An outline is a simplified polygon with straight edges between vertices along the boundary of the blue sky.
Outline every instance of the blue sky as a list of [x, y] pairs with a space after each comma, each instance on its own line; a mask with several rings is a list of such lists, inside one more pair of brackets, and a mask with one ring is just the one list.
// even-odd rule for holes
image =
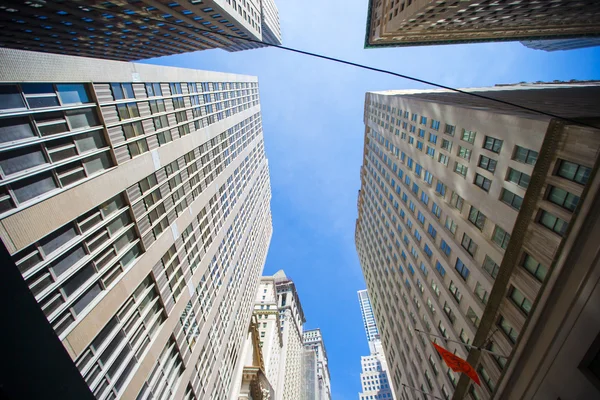
[[[334, 400], [357, 399], [360, 388], [360, 356], [369, 354], [359, 309], [356, 291], [365, 287], [354, 244], [357, 192], [360, 186], [359, 171], [362, 161], [364, 127], [363, 120], [364, 95], [366, 91], [425, 87], [406, 80], [270, 48], [233, 53], [213, 50], [161, 58], [149, 61], [156, 64], [255, 75], [259, 78], [265, 144], [270, 166], [274, 232], [265, 270], [267, 276], [282, 268], [296, 283], [307, 320], [305, 328], [322, 328], [329, 358]], [[367, 5], [367, 0], [288, 1], [277, 0], [285, 45], [350, 60], [457, 87], [484, 86], [499, 83], [579, 79], [600, 79], [600, 47], [551, 53], [528, 49], [516, 42], [365, 50], [363, 46]]]

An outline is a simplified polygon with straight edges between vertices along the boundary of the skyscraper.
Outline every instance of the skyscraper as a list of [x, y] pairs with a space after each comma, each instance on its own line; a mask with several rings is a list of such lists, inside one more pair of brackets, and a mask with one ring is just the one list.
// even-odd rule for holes
[[216, 48], [221, 48], [231, 52], [264, 47], [261, 43], [251, 42], [242, 39], [251, 39], [276, 44], [282, 44], [277, 8], [273, 0], [190, 0], [185, 2], [144, 0], [132, 1], [118, 0], [92, 3], [79, 0], [54, 2], [37, 0], [26, 2], [7, 0], [0, 9], [1, 28], [0, 35], [0, 47], [128, 61]]
[[277, 301], [280, 318], [280, 330], [282, 334], [283, 341], [283, 345], [279, 360], [279, 381], [276, 389], [277, 399], [288, 400], [296, 400], [301, 398], [302, 388], [302, 368], [303, 346], [302, 336], [305, 317], [294, 282], [286, 276], [284, 270], [279, 270], [273, 277], [277, 293]]
[[312, 400], [331, 400], [331, 384], [328, 363], [328, 359], [321, 330], [317, 329], [308, 330], [303, 332], [303, 339], [304, 355], [303, 359], [306, 360], [303, 366], [303, 372], [306, 379], [305, 391], [303, 399]]
[[361, 356], [361, 383], [362, 391], [359, 395], [360, 400], [383, 399], [395, 399], [393, 387], [389, 374], [389, 370], [382, 347], [379, 332], [375, 320], [368, 292], [368, 290], [358, 290], [358, 297], [366, 333], [370, 351], [370, 356]]
[[515, 1], [507, 0], [463, 0], [459, 1], [443, 0], [369, 0], [364, 48], [442, 44], [521, 40], [574, 38], [581, 36], [600, 36], [600, 4], [595, 1], [575, 2], [568, 0]]
[[528, 48], [540, 50], [551, 51], [568, 50], [591, 47], [600, 46], [600, 37], [579, 37], [581, 38], [560, 39], [534, 40], [522, 41], [521, 43]]
[[[571, 122], [447, 90], [411, 90], [367, 93], [365, 108], [365, 151], [358, 205], [359, 214], [356, 226], [356, 245], [398, 399], [404, 398], [398, 389], [404, 385], [444, 398], [487, 398], [511, 385], [525, 384], [517, 378], [541, 366], [522, 361], [537, 338], [531, 334], [545, 326], [546, 308], [552, 306], [551, 294], [561, 290], [560, 277], [572, 272], [566, 261], [578, 255], [574, 243], [585, 237], [584, 222], [598, 191], [596, 174], [600, 137], [599, 130], [577, 123], [598, 121], [600, 85], [596, 82], [502, 85], [469, 91], [569, 118]], [[466, 376], [455, 375], [440, 359], [429, 342], [434, 340], [472, 363], [481, 378], [482, 386], [473, 386]], [[577, 335], [572, 354], [592, 354], [586, 359], [571, 359], [570, 365], [591, 365], [596, 329], [588, 335]], [[597, 387], [586, 376], [594, 373], [573, 368], [583, 397], [598, 397]], [[576, 266], [587, 273], [598, 267], [587, 260]], [[470, 350], [460, 342], [486, 347], [491, 353]], [[436, 335], [458, 342], [443, 342]], [[518, 375], [512, 375], [518, 365], [521, 369]], [[544, 334], [552, 336], [558, 327]]]
[[359, 303], [364, 326], [368, 341], [370, 346], [375, 341], [380, 339], [380, 335], [376, 323], [367, 289], [358, 291]]
[[229, 399], [233, 372], [241, 362], [240, 350], [247, 333], [255, 297], [271, 236], [269, 169], [264, 151], [257, 78], [248, 76], [12, 50], [0, 48], [0, 171], [0, 236], [39, 305], [97, 399], [138, 398]]

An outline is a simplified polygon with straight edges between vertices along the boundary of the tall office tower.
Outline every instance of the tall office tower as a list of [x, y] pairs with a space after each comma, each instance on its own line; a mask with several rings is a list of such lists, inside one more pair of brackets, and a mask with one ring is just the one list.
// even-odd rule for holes
[[29, 1], [5, 0], [0, 8], [0, 47], [91, 57], [124, 61], [130, 61], [216, 48], [221, 48], [231, 52], [265, 47], [264, 44], [243, 40], [250, 39], [277, 44], [281, 44], [278, 13], [273, 0], [191, 0], [183, 2], [160, 0], [120, 0], [91, 2], [80, 0], [52, 1], [36, 0]]
[[282, 38], [280, 25], [279, 12], [274, 0], [261, 0], [262, 28], [262, 37], [264, 42], [265, 41], [273, 44], [282, 45]]
[[[499, 398], [529, 385], [529, 394], [519, 398], [537, 399], [567, 397], [576, 392], [582, 398], [595, 398], [599, 395], [596, 383], [599, 322], [588, 300], [599, 297], [581, 289], [597, 286], [598, 277], [597, 245], [590, 244], [589, 224], [597, 220], [591, 205], [597, 200], [599, 179], [596, 174], [600, 144], [600, 131], [573, 120], [599, 125], [599, 82], [506, 85], [470, 91], [571, 119], [567, 121], [463, 94], [442, 90], [414, 90], [367, 93], [365, 107], [365, 146], [356, 229], [356, 245], [397, 397], [405, 399], [399, 390], [403, 384], [415, 389], [414, 398], [419, 390], [444, 398], [471, 399]], [[430, 343], [433, 339], [470, 363], [481, 377], [481, 387], [473, 384], [465, 375], [459, 376], [445, 366]], [[538, 361], [551, 342], [567, 358], [545, 358], [552, 367]], [[559, 315], [574, 318], [571, 307], [589, 318], [558, 322]], [[493, 354], [468, 349], [459, 342], [487, 347]], [[579, 251], [585, 243], [595, 249], [586, 254]], [[569, 334], [574, 339], [568, 348], [561, 345]], [[576, 296], [577, 303], [565, 303], [566, 296]], [[561, 364], [565, 368], [563, 376], [555, 373]], [[442, 336], [457, 342], [445, 342], [432, 335]], [[566, 288], [562, 277], [572, 278]], [[553, 368], [552, 380], [544, 372]]]
[[522, 41], [521, 43], [528, 48], [548, 51], [569, 50], [589, 47], [600, 46], [600, 37], [580, 37], [580, 38], [545, 40], [536, 40]]
[[280, 318], [280, 330], [282, 334], [283, 342], [282, 350], [279, 359], [279, 377], [276, 392], [277, 399], [288, 400], [297, 400], [301, 397], [302, 387], [302, 354], [303, 348], [302, 335], [305, 318], [294, 282], [287, 277], [283, 270], [279, 270], [273, 277], [276, 289], [277, 297], [277, 302]]
[[[275, 391], [279, 380], [280, 364], [283, 342], [283, 336], [280, 327], [280, 319], [274, 277], [263, 276], [260, 280], [255, 299], [253, 315], [256, 322], [250, 326], [250, 333], [256, 332], [252, 338], [246, 342], [245, 353], [252, 356], [247, 356], [247, 364], [239, 366], [235, 374], [238, 383], [233, 383], [237, 387], [246, 385], [246, 391], [249, 385], [268, 387], [273, 388], [272, 398], [280, 398]], [[250, 378], [246, 366], [256, 367]], [[261, 375], [265, 375], [268, 385], [264, 382]], [[256, 362], [257, 358], [261, 360], [260, 366]], [[231, 398], [237, 398], [235, 394]]]
[[269, 170], [264, 151], [257, 78], [253, 77], [176, 68], [0, 49], [0, 170], [0, 237], [53, 328], [97, 399], [200, 398], [228, 399], [233, 372], [240, 361], [240, 350], [247, 331], [271, 235]]
[[314, 385], [306, 385], [305, 399], [314, 400], [331, 400], [331, 386], [330, 375], [328, 365], [328, 360], [323, 338], [320, 329], [316, 329], [303, 331], [303, 345], [305, 352], [314, 354], [314, 362], [312, 357], [304, 358], [310, 360], [310, 364], [302, 367], [308, 367], [304, 372], [311, 371], [309, 382], [314, 382]]
[[362, 391], [359, 394], [359, 399], [364, 400], [395, 399], [392, 383], [389, 377], [388, 367], [383, 352], [381, 342], [378, 340], [372, 343], [374, 349], [369, 356], [361, 356], [361, 363], [362, 371], [360, 375]]
[[382, 347], [379, 331], [376, 324], [368, 290], [358, 290], [358, 297], [370, 351], [370, 355], [361, 357], [361, 364], [362, 368], [361, 377], [362, 393], [359, 393], [360, 400], [383, 399], [395, 399], [393, 386], [389, 376], [389, 370]]
[[375, 352], [374, 351], [373, 344], [375, 341], [380, 339], [380, 335], [375, 320], [370, 300], [367, 289], [358, 291], [359, 302], [364, 326], [371, 353]]
[[542, 0], [534, 2], [526, 1], [495, 0], [369, 0], [364, 48], [482, 42], [499, 41], [572, 38], [582, 36], [600, 36], [600, 4], [593, 0], [578, 2], [567, 0]]

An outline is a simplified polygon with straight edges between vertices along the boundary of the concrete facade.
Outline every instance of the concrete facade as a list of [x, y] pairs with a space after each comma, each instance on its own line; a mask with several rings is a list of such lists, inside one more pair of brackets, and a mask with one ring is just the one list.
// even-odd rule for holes
[[361, 312], [365, 326], [365, 330], [370, 352], [369, 356], [365, 356], [361, 357], [361, 386], [362, 390], [358, 397], [361, 400], [396, 399], [394, 392], [394, 388], [391, 380], [388, 366], [383, 349], [378, 328], [377, 327], [369, 295], [368, 290], [359, 290], [358, 295]]
[[306, 321], [294, 282], [286, 276], [283, 270], [279, 270], [273, 277], [275, 284], [277, 296], [277, 303], [280, 319], [280, 329], [282, 336], [283, 344], [281, 354], [279, 360], [279, 380], [276, 388], [277, 398], [284, 400], [296, 400], [301, 398], [302, 392], [302, 366], [303, 346], [302, 339], [303, 325]]
[[93, 4], [78, 0], [60, 3], [40, 1], [25, 2], [10, 0], [4, 2], [0, 12], [3, 28], [0, 34], [0, 47], [126, 61], [130, 61], [216, 48], [221, 48], [228, 51], [237, 51], [259, 48], [266, 45], [256, 42], [250, 42], [245, 39], [281, 44], [281, 38], [277, 8], [272, 0], [191, 0], [184, 3], [160, 0], [98, 2]]
[[319, 400], [331, 400], [331, 383], [330, 374], [328, 366], [328, 359], [323, 338], [321, 331], [318, 329], [307, 330], [303, 332], [303, 340], [304, 352], [314, 353], [314, 359], [311, 355], [305, 357], [309, 364], [305, 363], [303, 366], [307, 378], [305, 386], [306, 390], [303, 398], [310, 400], [314, 399]]
[[[359, 194], [356, 244], [397, 398], [412, 398], [398, 390], [403, 384], [442, 398], [502, 398], [500, 388], [519, 377], [512, 374], [512, 362], [520, 366], [519, 354], [537, 339], [527, 332], [545, 324], [535, 317], [562, 272], [561, 264], [570, 251], [567, 245], [575, 239], [569, 233], [579, 223], [578, 210], [585, 202], [589, 182], [595, 171], [600, 141], [599, 130], [521, 110], [511, 110], [509, 106], [446, 91], [433, 90], [367, 93], [365, 107], [365, 157], [361, 173], [362, 187]], [[597, 100], [600, 88], [596, 82], [507, 85], [472, 90], [481, 94], [526, 105], [589, 123], [597, 122], [600, 116]], [[447, 349], [468, 360], [476, 369], [482, 381], [481, 387], [473, 386], [466, 376], [455, 375], [439, 358], [430, 343], [435, 337], [418, 333], [415, 329], [488, 349], [506, 357], [494, 356], [451, 342], [444, 344]], [[592, 344], [589, 340], [580, 344], [587, 351]]]
[[246, 76], [2, 49], [0, 71], [2, 98], [0, 109], [1, 136], [0, 151], [0, 236], [55, 331], [98, 399], [119, 398], [228, 399], [232, 376], [238, 365], [271, 235], [269, 168], [264, 152], [257, 78]]
[[545, 0], [533, 2], [528, 1], [482, 0], [443, 1], [435, 0], [369, 0], [368, 6], [365, 42], [365, 48], [462, 43], [497, 41], [552, 39], [600, 36], [600, 5], [594, 0], [575, 2], [568, 0]]

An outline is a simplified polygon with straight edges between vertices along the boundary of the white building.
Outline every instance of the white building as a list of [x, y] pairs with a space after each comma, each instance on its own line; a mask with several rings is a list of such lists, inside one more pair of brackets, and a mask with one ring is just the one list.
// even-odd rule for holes
[[278, 383], [275, 390], [277, 400], [298, 400], [301, 395], [302, 367], [302, 352], [303, 348], [302, 337], [303, 324], [305, 320], [304, 314], [298, 296], [294, 283], [286, 276], [283, 270], [279, 270], [273, 277], [277, 292], [277, 297], [280, 319], [280, 332], [282, 333], [283, 345], [279, 361], [279, 374]]
[[380, 339], [379, 332], [375, 321], [369, 296], [367, 290], [359, 290], [358, 294], [365, 330], [369, 344], [370, 355], [361, 357], [361, 383], [362, 391], [359, 395], [359, 400], [395, 399], [392, 383], [389, 377], [389, 371]]
[[269, 43], [280, 45], [282, 44], [282, 37], [280, 27], [278, 8], [273, 0], [261, 0], [262, 28], [262, 40]]
[[331, 388], [330, 375], [328, 365], [328, 359], [322, 335], [320, 329], [307, 330], [303, 334], [303, 340], [305, 352], [309, 352], [302, 358], [306, 361], [303, 366], [304, 370], [305, 383], [304, 385], [305, 389], [304, 398], [308, 400], [331, 400]]

